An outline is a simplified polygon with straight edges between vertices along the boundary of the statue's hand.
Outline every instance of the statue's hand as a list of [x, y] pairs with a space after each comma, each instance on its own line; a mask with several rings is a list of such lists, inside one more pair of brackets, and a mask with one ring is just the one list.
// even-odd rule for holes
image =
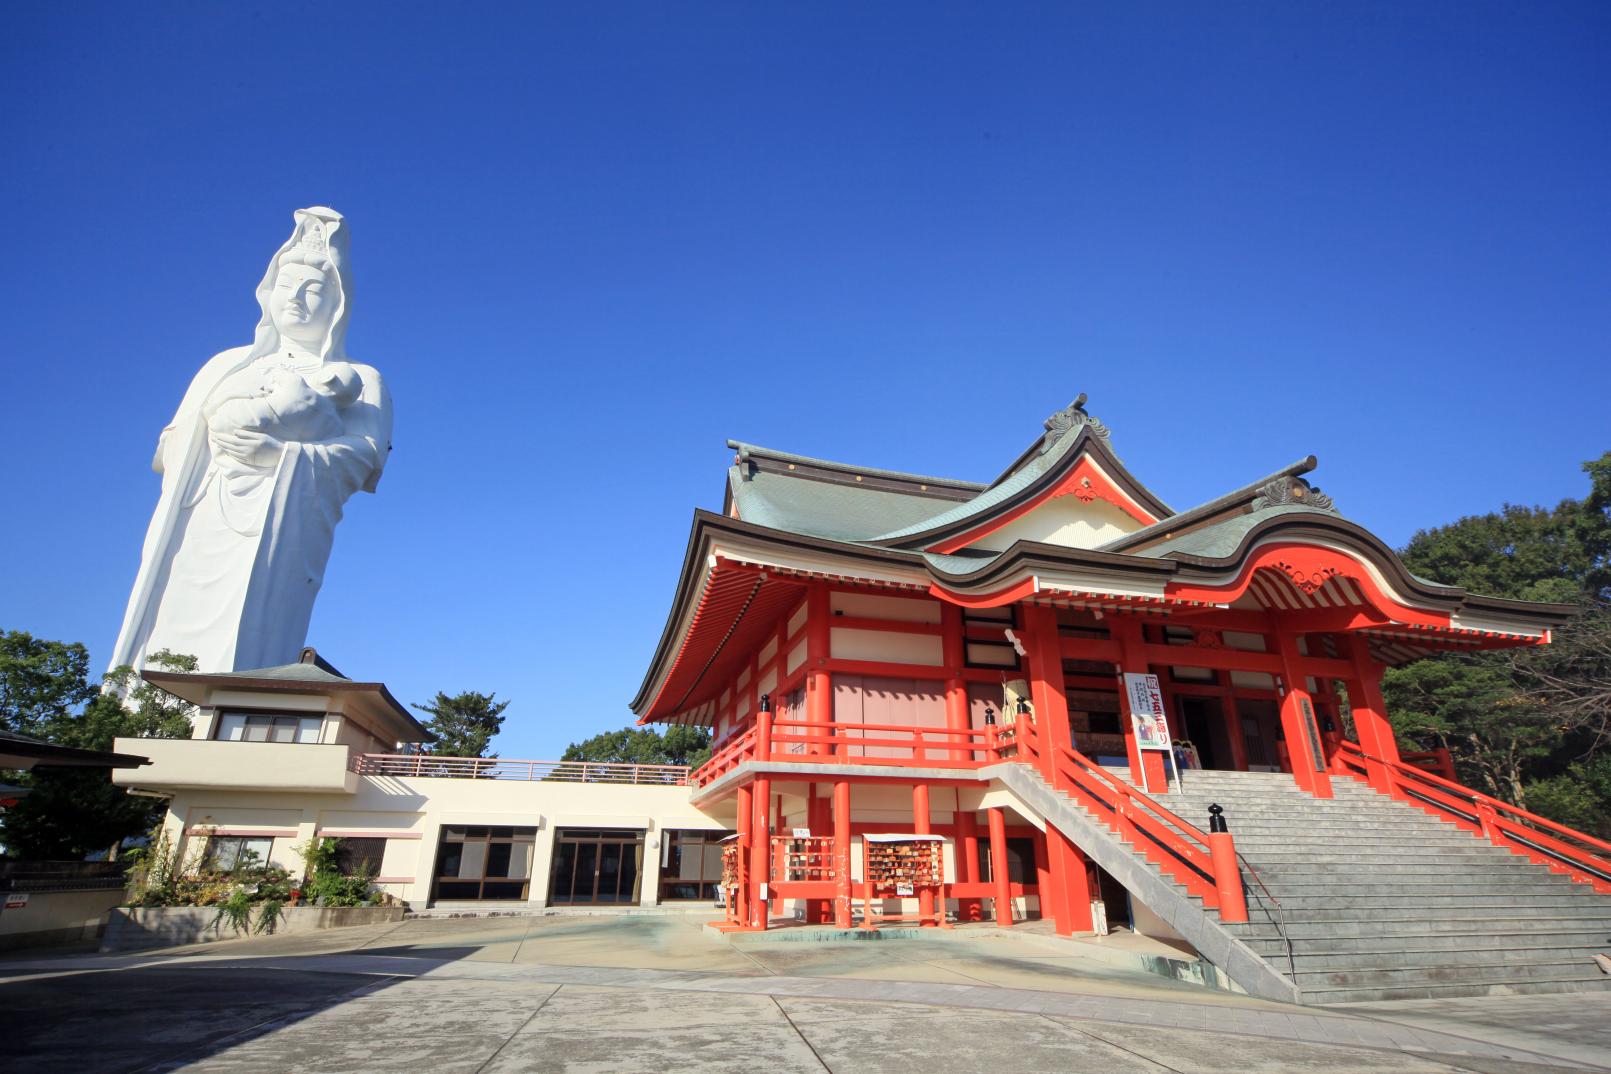
[[250, 429], [241, 430], [215, 433], [212, 439], [214, 444], [221, 453], [247, 465], [259, 468], [266, 468], [278, 461], [285, 443], [264, 432]]

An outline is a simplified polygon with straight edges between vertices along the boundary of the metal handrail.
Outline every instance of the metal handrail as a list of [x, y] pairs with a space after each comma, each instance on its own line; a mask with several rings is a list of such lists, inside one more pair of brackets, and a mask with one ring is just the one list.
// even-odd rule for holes
[[352, 770], [360, 775], [425, 778], [481, 779], [649, 785], [687, 785], [689, 766], [606, 762], [526, 760], [457, 757], [426, 754], [360, 754], [353, 759]]
[[1295, 960], [1293, 942], [1287, 932], [1282, 903], [1269, 890], [1259, 873], [1240, 851], [1237, 851], [1237, 859], [1253, 878], [1264, 895], [1276, 909], [1276, 918], [1273, 922], [1284, 943], [1289, 967], [1289, 975], [1296, 985]]

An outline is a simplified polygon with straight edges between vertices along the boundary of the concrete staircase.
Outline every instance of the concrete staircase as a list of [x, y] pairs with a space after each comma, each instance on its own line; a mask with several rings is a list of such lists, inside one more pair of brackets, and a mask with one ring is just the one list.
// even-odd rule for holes
[[1319, 1004], [1377, 1000], [1611, 989], [1611, 977], [1598, 970], [1592, 955], [1611, 951], [1611, 896], [1597, 895], [1589, 888], [1350, 779], [1333, 779], [1335, 799], [1316, 799], [1298, 790], [1288, 774], [1187, 771], [1182, 786], [1157, 799], [1180, 817], [1206, 830], [1210, 803], [1221, 804], [1243, 862], [1250, 923], [1221, 926], [1293, 982], [1303, 1002]]

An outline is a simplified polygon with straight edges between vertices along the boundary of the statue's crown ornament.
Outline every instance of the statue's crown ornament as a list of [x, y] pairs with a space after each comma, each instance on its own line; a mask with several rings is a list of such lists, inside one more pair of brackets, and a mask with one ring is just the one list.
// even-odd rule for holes
[[306, 222], [300, 233], [294, 248], [299, 251], [314, 254], [325, 255], [329, 252], [323, 223], [316, 220]]

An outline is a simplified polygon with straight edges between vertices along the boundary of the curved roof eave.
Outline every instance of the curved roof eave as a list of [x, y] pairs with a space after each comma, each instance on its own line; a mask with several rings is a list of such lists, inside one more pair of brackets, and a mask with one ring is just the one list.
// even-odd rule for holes
[[[977, 497], [916, 526], [888, 533], [867, 542], [888, 547], [914, 548], [928, 546], [987, 524], [1032, 502], [1050, 490], [1072, 470], [1082, 456], [1093, 455], [1102, 469], [1124, 493], [1156, 517], [1164, 521], [1173, 516], [1173, 510], [1134, 477], [1090, 425], [1084, 425], [1056, 445], [1056, 459], [1018, 486], [1010, 487], [1014, 478], [1025, 472], [1034, 459], [1010, 472]], [[998, 497], [991, 494], [1006, 489]]]

